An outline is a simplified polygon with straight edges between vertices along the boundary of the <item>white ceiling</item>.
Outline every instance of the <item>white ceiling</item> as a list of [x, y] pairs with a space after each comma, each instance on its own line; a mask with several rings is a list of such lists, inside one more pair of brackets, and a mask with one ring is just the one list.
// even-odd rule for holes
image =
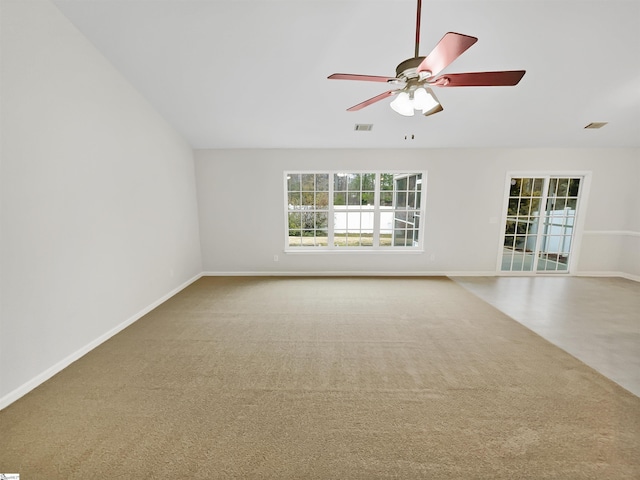
[[[527, 73], [517, 87], [440, 88], [435, 91], [445, 111], [432, 116], [402, 117], [391, 110], [386, 99], [357, 112], [345, 112], [347, 108], [388, 89], [383, 83], [326, 80], [328, 75], [336, 72], [394, 76], [397, 64], [414, 55], [416, 1], [409, 0], [53, 0], [56, 5], [115, 66], [195, 148], [433, 148], [470, 147], [640, 147], [640, 0], [541, 1], [513, 0], [493, 1], [423, 0], [420, 55], [426, 55], [448, 30], [478, 37], [479, 41], [444, 71], [449, 72], [526, 69]], [[372, 132], [354, 132], [355, 123], [373, 123]], [[610, 123], [600, 130], [584, 130], [585, 124], [602, 121]]]

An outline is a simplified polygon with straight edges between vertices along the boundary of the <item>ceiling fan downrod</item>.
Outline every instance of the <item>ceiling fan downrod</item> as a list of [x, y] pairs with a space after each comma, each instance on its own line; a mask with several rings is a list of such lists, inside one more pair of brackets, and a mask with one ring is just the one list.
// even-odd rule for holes
[[417, 58], [419, 55], [419, 50], [420, 32], [421, 10], [421, 5], [422, 1], [421, 0], [417, 0], [417, 11], [416, 28], [415, 49], [414, 58]]

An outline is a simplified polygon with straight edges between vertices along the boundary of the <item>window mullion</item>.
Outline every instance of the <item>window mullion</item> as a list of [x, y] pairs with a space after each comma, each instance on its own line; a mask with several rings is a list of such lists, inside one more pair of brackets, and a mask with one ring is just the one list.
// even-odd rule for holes
[[334, 228], [335, 224], [334, 201], [334, 178], [335, 172], [329, 172], [329, 188], [328, 211], [328, 240], [327, 238], [328, 245], [328, 249], [334, 249]]
[[374, 214], [373, 237], [373, 248], [377, 250], [380, 246], [380, 227], [381, 223], [380, 216], [380, 185], [381, 175], [380, 171], [375, 173], [374, 196]]

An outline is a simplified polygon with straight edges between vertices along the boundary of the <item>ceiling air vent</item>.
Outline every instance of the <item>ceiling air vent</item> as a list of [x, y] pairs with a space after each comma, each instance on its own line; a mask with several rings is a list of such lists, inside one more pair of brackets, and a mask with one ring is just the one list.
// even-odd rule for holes
[[357, 131], [371, 131], [373, 126], [373, 124], [355, 124], [355, 126], [354, 130]]
[[586, 129], [597, 129], [601, 128], [607, 124], [609, 122], [593, 122], [583, 127]]

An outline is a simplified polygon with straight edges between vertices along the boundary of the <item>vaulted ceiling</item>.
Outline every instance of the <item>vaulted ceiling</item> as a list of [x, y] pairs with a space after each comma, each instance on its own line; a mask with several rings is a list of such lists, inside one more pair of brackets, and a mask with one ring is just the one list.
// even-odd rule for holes
[[[449, 66], [445, 73], [523, 69], [528, 71], [518, 86], [441, 88], [434, 90], [445, 110], [433, 116], [402, 117], [389, 108], [389, 98], [354, 113], [345, 109], [390, 88], [380, 83], [327, 80], [334, 72], [394, 76], [397, 64], [414, 55], [416, 1], [407, 0], [53, 0], [56, 5], [104, 55], [195, 148], [427, 148], [478, 147], [640, 147], [640, 0], [537, 1], [527, 0], [492, 1], [424, 0], [422, 4], [420, 54], [427, 55], [445, 33], [451, 31], [478, 37], [478, 42]], [[584, 130], [590, 122], [609, 122], [599, 130]], [[370, 132], [354, 131], [354, 124], [374, 124]]]

